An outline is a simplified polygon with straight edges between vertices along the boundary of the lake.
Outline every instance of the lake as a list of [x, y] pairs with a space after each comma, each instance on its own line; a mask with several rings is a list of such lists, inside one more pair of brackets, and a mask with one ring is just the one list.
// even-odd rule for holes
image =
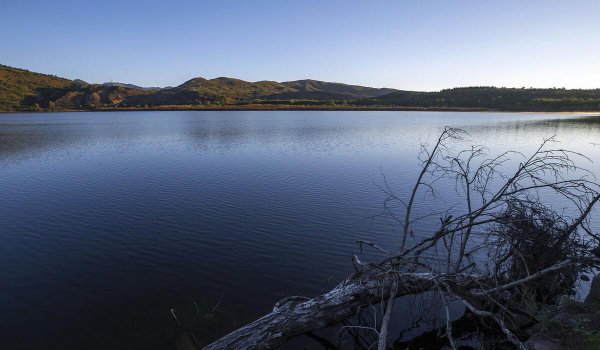
[[[368, 239], [391, 249], [398, 246], [400, 228], [384, 217], [376, 217], [382, 210], [385, 196], [378, 188], [384, 173], [393, 188], [404, 194], [412, 185], [419, 170], [417, 158], [421, 142], [437, 137], [446, 125], [466, 129], [472, 140], [498, 152], [511, 149], [529, 153], [547, 137], [555, 135], [564, 147], [587, 154], [595, 163], [584, 165], [600, 175], [600, 118], [585, 115], [428, 112], [325, 112], [167, 111], [163, 112], [137, 112], [0, 114], [0, 337], [6, 349], [170, 349], [185, 323], [211, 312], [214, 316], [204, 322], [198, 335], [205, 343], [271, 310], [276, 301], [290, 295], [312, 296], [327, 291], [352, 271], [351, 255], [360, 251], [354, 242], [358, 239]], [[434, 218], [418, 228], [425, 234], [440, 221]], [[175, 323], [171, 309], [181, 322]]]

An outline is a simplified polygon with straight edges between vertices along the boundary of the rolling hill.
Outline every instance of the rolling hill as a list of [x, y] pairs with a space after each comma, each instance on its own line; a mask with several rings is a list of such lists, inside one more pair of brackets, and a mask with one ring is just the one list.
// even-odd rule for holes
[[233, 78], [223, 77], [208, 79], [199, 77], [191, 79], [176, 87], [168, 88], [145, 88], [130, 84], [116, 83], [91, 84], [79, 79], [71, 80], [0, 65], [0, 110], [7, 111], [46, 109], [85, 109], [103, 107], [103, 108], [172, 106], [176, 105], [209, 106], [280, 100], [284, 101], [295, 100], [327, 101], [340, 100], [353, 100], [380, 96], [397, 90], [389, 89], [382, 89], [313, 80], [304, 80], [285, 82], [266, 81], [250, 82]]
[[0, 110], [10, 111], [15, 110], [20, 110], [25, 106], [32, 106], [47, 99], [54, 99], [63, 95], [66, 90], [73, 82], [67, 79], [61, 78], [55, 76], [31, 72], [26, 70], [0, 65]]
[[296, 106], [320, 107], [342, 106], [352, 108], [482, 109], [516, 111], [600, 111], [600, 89], [583, 90], [518, 88], [476, 87], [457, 88], [431, 92], [405, 91], [382, 88], [375, 88], [314, 80], [301, 80], [284, 82], [266, 81], [250, 82], [233, 78], [223, 77], [208, 79], [199, 77], [191, 79], [176, 87], [162, 88], [145, 88], [130, 84], [120, 83], [91, 84], [78, 79], [71, 80], [21, 69], [0, 65], [0, 111], [73, 110], [133, 108], [226, 108], [238, 106], [268, 107], [275, 105], [292, 108]]
[[189, 80], [174, 88], [164, 89], [148, 95], [139, 95], [129, 100], [130, 104], [139, 105], [176, 104], [231, 104], [243, 102], [280, 100], [286, 101], [293, 100], [314, 100], [318, 101], [353, 100], [380, 96], [398, 90], [388, 89], [381, 89], [312, 80], [305, 80], [286, 82], [265, 81], [251, 82], [233, 78], [221, 77], [209, 80], [200, 77]]
[[326, 100], [351, 100], [377, 97], [398, 91], [399, 90], [384, 88], [375, 88], [337, 83], [312, 80], [299, 80], [281, 83], [293, 90], [273, 95], [268, 96], [269, 98], [286, 99]]

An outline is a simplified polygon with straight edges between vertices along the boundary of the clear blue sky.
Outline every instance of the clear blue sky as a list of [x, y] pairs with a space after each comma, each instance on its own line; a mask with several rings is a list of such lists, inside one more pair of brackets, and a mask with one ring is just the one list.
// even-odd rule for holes
[[435, 90], [449, 87], [479, 85], [585, 88], [600, 88], [600, 0], [502, 0], [448, 0], [380, 1], [376, 0], [238, 1], [219, 0], [205, 1], [164, 0], [160, 1], [105, 0], [93, 1], [49, 0], [0, 0], [0, 63], [92, 82], [119, 81], [148, 86], [177, 85], [190, 78], [227, 76], [250, 80], [271, 80], [282, 81], [308, 78], [357, 84], [417, 90]]

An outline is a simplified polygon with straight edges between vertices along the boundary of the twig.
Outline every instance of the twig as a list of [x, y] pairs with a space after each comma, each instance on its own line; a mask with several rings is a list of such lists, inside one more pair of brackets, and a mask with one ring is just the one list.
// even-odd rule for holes
[[391, 253], [377, 245], [372, 242], [368, 241], [361, 240], [357, 240], [355, 243], [359, 244], [362, 253], [362, 245], [364, 244], [372, 247], [373, 248], [386, 255], [391, 255]]

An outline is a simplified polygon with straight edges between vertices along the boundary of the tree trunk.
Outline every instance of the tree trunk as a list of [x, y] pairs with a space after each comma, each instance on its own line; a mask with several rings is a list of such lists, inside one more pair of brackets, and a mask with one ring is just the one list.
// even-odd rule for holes
[[311, 299], [298, 297], [287, 298], [277, 303], [272, 312], [208, 345], [205, 349], [268, 349], [277, 348], [293, 337], [315, 330], [332, 325], [353, 316], [363, 307], [373, 304], [377, 304], [389, 298], [393, 284], [397, 278], [398, 284], [396, 296], [415, 294], [430, 290], [435, 286], [432, 275], [427, 273], [392, 273], [375, 268], [354, 274], [329, 292]]

